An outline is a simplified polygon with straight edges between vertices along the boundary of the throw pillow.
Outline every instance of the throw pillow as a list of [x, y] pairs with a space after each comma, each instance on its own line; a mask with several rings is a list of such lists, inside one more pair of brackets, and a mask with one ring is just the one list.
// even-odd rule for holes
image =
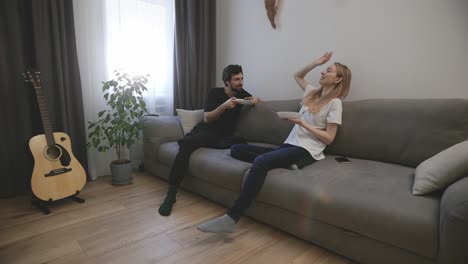
[[424, 161], [416, 168], [415, 175], [415, 179], [412, 191], [413, 195], [423, 195], [446, 187], [460, 179], [468, 175], [468, 140], [451, 147]]
[[180, 118], [184, 134], [184, 135], [190, 132], [199, 122], [203, 121], [204, 117], [204, 110], [202, 109], [196, 110], [192, 110], [176, 109], [177, 114]]

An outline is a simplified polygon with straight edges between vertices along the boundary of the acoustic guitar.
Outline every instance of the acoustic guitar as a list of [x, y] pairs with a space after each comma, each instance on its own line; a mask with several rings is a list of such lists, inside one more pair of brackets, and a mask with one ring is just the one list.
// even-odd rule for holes
[[25, 78], [32, 83], [35, 90], [45, 134], [37, 135], [31, 138], [29, 142], [29, 146], [34, 158], [34, 167], [31, 180], [31, 187], [34, 194], [38, 199], [45, 201], [52, 201], [78, 194], [83, 188], [86, 182], [86, 174], [84, 169], [74, 156], [72, 152], [70, 137], [66, 133], [60, 132], [52, 132], [52, 130], [46, 105], [46, 100], [39, 75], [39, 72], [25, 72]]

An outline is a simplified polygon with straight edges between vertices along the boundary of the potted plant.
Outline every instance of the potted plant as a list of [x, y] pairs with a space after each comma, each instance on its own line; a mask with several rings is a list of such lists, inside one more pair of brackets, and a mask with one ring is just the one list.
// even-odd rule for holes
[[98, 120], [94, 122], [88, 122], [89, 136], [90, 141], [86, 146], [95, 148], [102, 153], [114, 147], [117, 155], [117, 160], [112, 161], [110, 165], [112, 176], [112, 184], [117, 185], [123, 185], [131, 183], [132, 179], [131, 175], [132, 171], [132, 166], [131, 161], [125, 158], [125, 150], [130, 148], [133, 144], [139, 140], [140, 134], [143, 126], [140, 120], [147, 112], [146, 104], [143, 100], [142, 93], [147, 90], [146, 86], [147, 80], [146, 76], [138, 75], [133, 75], [116, 70], [114, 78], [103, 83], [102, 91], [104, 92], [104, 98], [109, 108], [98, 113]]

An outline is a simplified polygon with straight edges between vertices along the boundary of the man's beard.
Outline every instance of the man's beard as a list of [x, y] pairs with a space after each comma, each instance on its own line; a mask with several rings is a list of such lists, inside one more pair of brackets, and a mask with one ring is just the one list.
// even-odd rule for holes
[[231, 87], [231, 90], [234, 91], [232, 92], [236, 94], [240, 92], [243, 88], [241, 85], [240, 87], [239, 87], [236, 89], [235, 89]]

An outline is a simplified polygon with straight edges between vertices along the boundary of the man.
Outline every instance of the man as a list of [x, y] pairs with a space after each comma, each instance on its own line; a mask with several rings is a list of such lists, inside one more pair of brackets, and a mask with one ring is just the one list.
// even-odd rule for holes
[[220, 88], [213, 88], [210, 92], [204, 109], [205, 113], [204, 121], [196, 125], [183, 139], [179, 140], [179, 151], [176, 157], [170, 173], [169, 180], [170, 185], [165, 199], [158, 210], [161, 215], [166, 216], [170, 215], [173, 205], [176, 201], [176, 194], [179, 186], [188, 168], [189, 158], [192, 152], [202, 147], [222, 149], [230, 148], [231, 145], [246, 142], [242, 139], [233, 135], [242, 105], [240, 105], [235, 99], [245, 99], [254, 105], [260, 100], [243, 89], [243, 73], [241, 65], [229, 65], [223, 71], [223, 81], [226, 87]]

